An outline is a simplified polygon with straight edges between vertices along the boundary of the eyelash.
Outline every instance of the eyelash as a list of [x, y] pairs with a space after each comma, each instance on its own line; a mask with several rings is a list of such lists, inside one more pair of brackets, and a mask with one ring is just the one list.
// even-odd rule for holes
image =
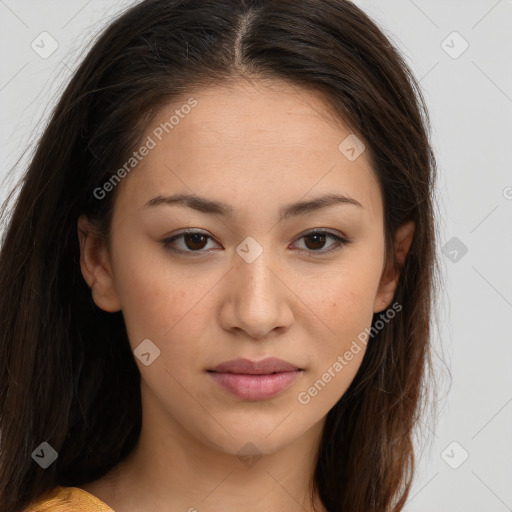
[[[306, 233], [299, 237], [298, 240], [313, 235], [321, 234], [326, 235], [331, 238], [336, 242], [333, 247], [327, 250], [313, 250], [301, 249], [300, 251], [312, 254], [313, 255], [325, 255], [340, 250], [345, 246], [351, 243], [351, 239], [337, 235], [329, 231], [319, 230], [314, 230]], [[197, 234], [206, 236], [209, 240], [214, 238], [204, 232], [192, 230], [188, 230], [180, 233], [169, 238], [162, 240], [161, 243], [167, 250], [180, 254], [190, 254], [195, 257], [202, 256], [209, 251], [202, 250], [183, 250], [172, 247], [171, 244], [176, 240], [182, 238], [187, 235]]]

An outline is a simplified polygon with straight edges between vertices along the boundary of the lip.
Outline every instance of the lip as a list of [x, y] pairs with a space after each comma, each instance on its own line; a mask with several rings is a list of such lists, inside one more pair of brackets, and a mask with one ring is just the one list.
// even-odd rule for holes
[[207, 370], [210, 376], [222, 389], [239, 398], [251, 401], [268, 399], [276, 396], [292, 385], [295, 380], [302, 375], [303, 369], [295, 365], [277, 358], [267, 358], [257, 362], [240, 358], [222, 363], [213, 368]]

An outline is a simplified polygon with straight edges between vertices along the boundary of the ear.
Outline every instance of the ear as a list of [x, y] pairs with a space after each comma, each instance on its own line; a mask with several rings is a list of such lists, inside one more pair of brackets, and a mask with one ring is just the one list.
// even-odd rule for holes
[[109, 312], [115, 312], [121, 309], [120, 303], [116, 288], [108, 251], [105, 238], [99, 235], [93, 227], [91, 223], [85, 215], [81, 215], [77, 224], [80, 249], [80, 265], [82, 274], [84, 278], [91, 290], [92, 297], [96, 305], [103, 310]]
[[374, 313], [380, 312], [386, 309], [390, 304], [393, 298], [399, 278], [401, 269], [411, 245], [414, 235], [415, 225], [412, 220], [400, 226], [395, 232], [394, 239], [394, 249], [399, 268], [396, 268], [392, 258], [388, 261], [385, 269], [384, 269], [378, 289], [374, 305]]

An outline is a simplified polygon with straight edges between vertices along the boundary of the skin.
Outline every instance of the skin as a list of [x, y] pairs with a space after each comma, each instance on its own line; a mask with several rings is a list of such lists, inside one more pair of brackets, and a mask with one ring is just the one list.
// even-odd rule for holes
[[[77, 223], [81, 249], [81, 269], [97, 306], [109, 312], [122, 310], [132, 350], [148, 338], [160, 349], [160, 355], [147, 367], [135, 356], [141, 375], [143, 426], [135, 451], [108, 475], [81, 487], [111, 506], [116, 512], [181, 510], [230, 511], [249, 509], [253, 512], [314, 510], [307, 497], [326, 415], [348, 388], [362, 361], [365, 345], [307, 405], [298, 400], [299, 393], [309, 389], [350, 347], [359, 334], [371, 326], [373, 312], [381, 312], [391, 304], [399, 275], [384, 260], [384, 217], [382, 195], [366, 151], [351, 162], [337, 147], [352, 132], [329, 114], [328, 106], [319, 95], [284, 83], [240, 80], [193, 93], [198, 103], [117, 187], [110, 251], [83, 215]], [[229, 395], [214, 382], [205, 370], [237, 356], [259, 361], [268, 356], [279, 357], [304, 369], [292, 386], [274, 398], [251, 402]], [[232, 217], [204, 213], [182, 205], [143, 206], [153, 197], [185, 192], [228, 203], [233, 209]], [[334, 192], [357, 200], [363, 207], [343, 203], [280, 220], [277, 212], [283, 206]], [[403, 262], [413, 238], [414, 223], [406, 223], [395, 232], [394, 243], [399, 262]], [[179, 238], [172, 246], [190, 252], [176, 255], [160, 242], [188, 227], [210, 236], [202, 241]], [[263, 249], [259, 257], [249, 264], [235, 250], [250, 235]], [[327, 253], [337, 242], [327, 236], [323, 244], [304, 234], [312, 230], [327, 230], [352, 241], [347, 245]], [[158, 113], [142, 140], [170, 117], [186, 100], [168, 105]], [[252, 465], [238, 455], [245, 443], [252, 443]], [[326, 510], [317, 495], [314, 500], [315, 510]], [[203, 256], [192, 255], [190, 247], [203, 252]]]

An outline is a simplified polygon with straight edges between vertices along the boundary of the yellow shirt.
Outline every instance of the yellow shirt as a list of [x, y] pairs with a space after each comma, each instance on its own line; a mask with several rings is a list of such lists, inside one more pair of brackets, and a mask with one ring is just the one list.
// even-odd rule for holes
[[28, 507], [25, 512], [114, 512], [110, 507], [93, 495], [80, 488], [58, 486], [43, 494]]

